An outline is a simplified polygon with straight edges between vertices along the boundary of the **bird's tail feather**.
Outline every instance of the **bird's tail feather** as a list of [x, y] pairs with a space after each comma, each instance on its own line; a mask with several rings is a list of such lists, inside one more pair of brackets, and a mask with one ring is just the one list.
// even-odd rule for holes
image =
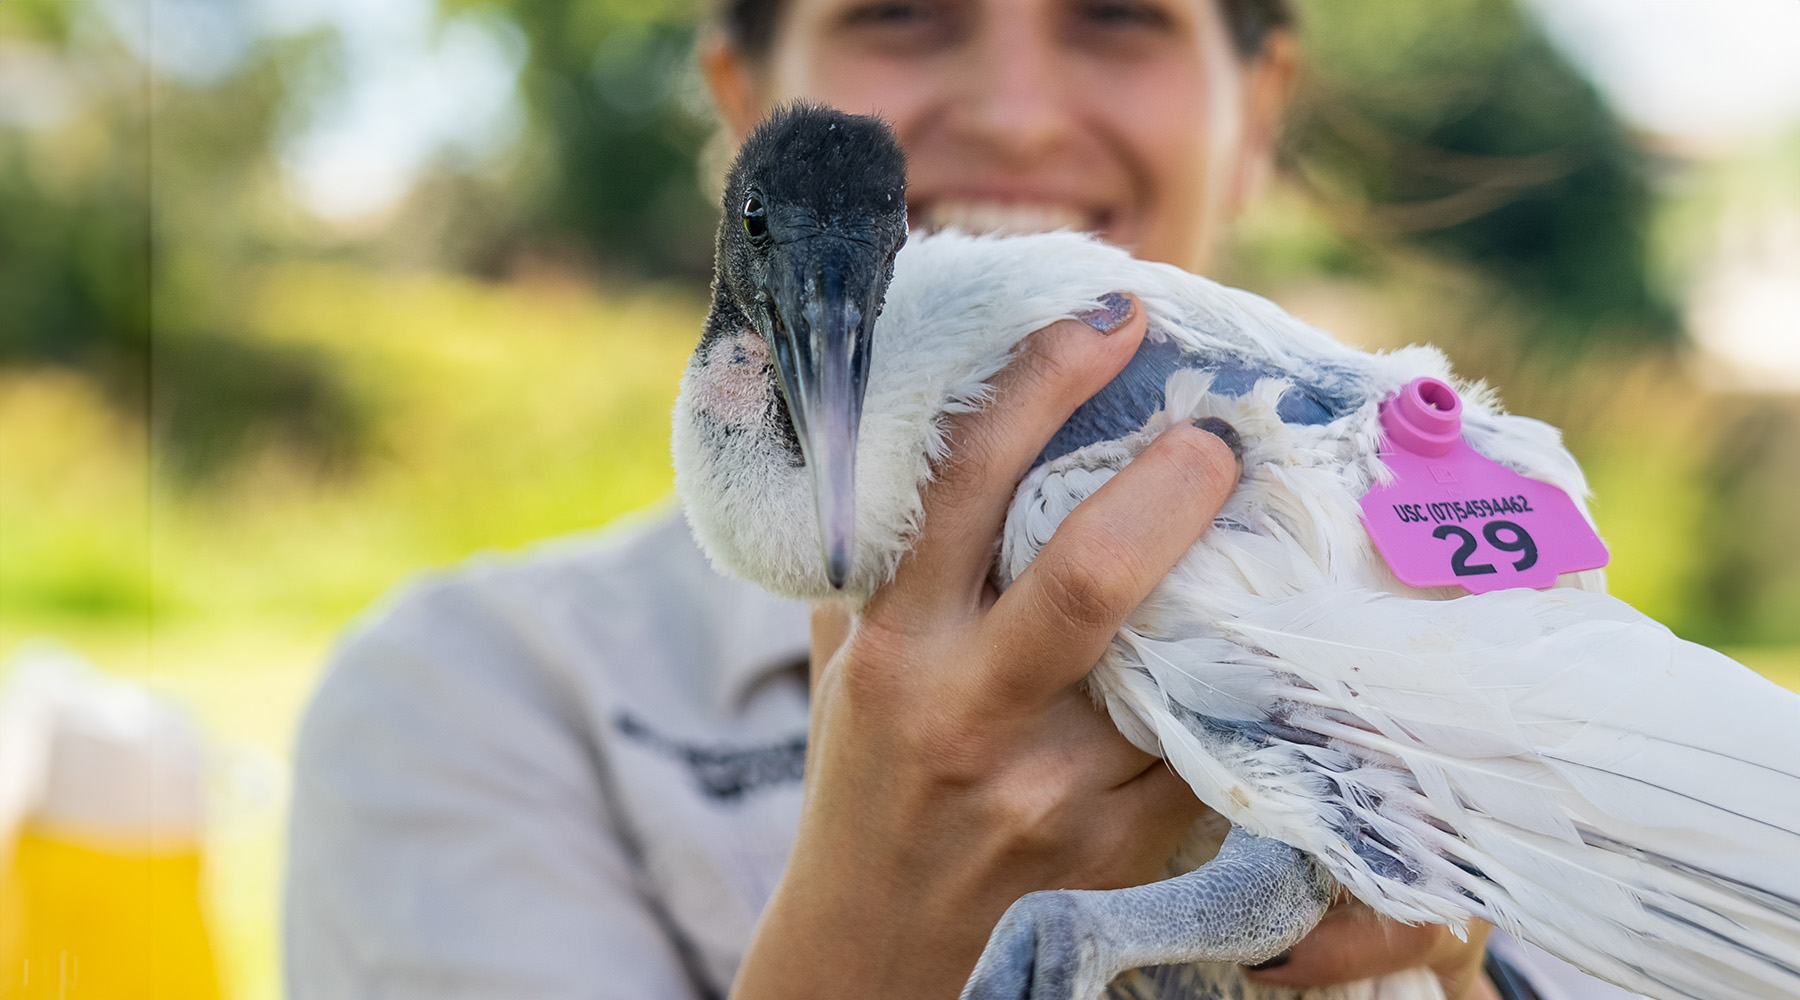
[[1306, 692], [1282, 724], [1315, 732], [1333, 747], [1411, 774], [1417, 793], [1380, 802], [1382, 812], [1414, 812], [1412, 830], [1466, 876], [1457, 881], [1470, 911], [1628, 988], [1662, 997], [1751, 998], [1800, 995], [1800, 698], [1713, 651], [1686, 642], [1612, 597], [1572, 590], [1511, 590], [1441, 602], [1395, 597], [1345, 586], [1301, 595], [1220, 625], [1226, 634]]

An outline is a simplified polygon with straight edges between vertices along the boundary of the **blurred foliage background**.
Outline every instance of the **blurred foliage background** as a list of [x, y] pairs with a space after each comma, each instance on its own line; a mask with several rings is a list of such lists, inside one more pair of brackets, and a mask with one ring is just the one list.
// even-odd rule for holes
[[[407, 573], [603, 523], [668, 493], [666, 422], [677, 376], [703, 316], [714, 212], [707, 190], [721, 149], [690, 55], [698, 10], [687, 0], [397, 0], [379, 5], [201, 0], [12, 0], [0, 5], [0, 654], [29, 635], [49, 634], [186, 702], [218, 739], [224, 771], [265, 773], [262, 790], [218, 811], [212, 899], [232, 996], [278, 995], [275, 924], [282, 763], [295, 716], [337, 629]], [[1766, 253], [1768, 219], [1800, 219], [1800, 128], [1719, 154], [1682, 148], [1628, 125], [1529, 12], [1511, 0], [1322, 0], [1304, 4], [1308, 64], [1275, 190], [1241, 227], [1221, 278], [1253, 288], [1364, 347], [1438, 342], [1466, 375], [1490, 379], [1513, 409], [1560, 424], [1591, 475], [1615, 591], [1680, 632], [1800, 686], [1800, 398], [1794, 383], [1759, 381], [1713, 358], [1694, 334], [1745, 259], [1800, 262], [1800, 235]]]

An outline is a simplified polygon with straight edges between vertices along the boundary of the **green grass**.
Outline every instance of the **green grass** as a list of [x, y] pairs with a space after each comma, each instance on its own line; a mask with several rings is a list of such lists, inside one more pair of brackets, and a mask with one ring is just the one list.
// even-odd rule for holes
[[111, 411], [91, 384], [59, 372], [0, 372], [0, 621], [130, 620], [153, 602], [159, 620], [189, 622], [278, 619], [315, 625], [341, 621], [411, 571], [605, 522], [666, 495], [672, 482], [667, 443], [669, 415], [679, 375], [703, 316], [702, 302], [669, 290], [603, 298], [561, 287], [500, 287], [447, 278], [392, 278], [337, 268], [291, 266], [270, 272], [248, 298], [259, 337], [323, 352], [371, 416], [366, 446], [339, 470], [322, 473], [274, 446], [207, 482], [178, 487], [159, 477], [146, 489], [150, 457], [140, 425]]
[[289, 753], [294, 727], [338, 628], [396, 583], [422, 569], [596, 525], [665, 497], [671, 488], [666, 429], [678, 378], [699, 328], [704, 304], [688, 292], [654, 289], [606, 298], [565, 286], [496, 286], [442, 277], [397, 278], [336, 267], [287, 267], [271, 271], [245, 295], [257, 337], [323, 352], [372, 416], [367, 448], [346, 467], [324, 473], [274, 446], [209, 481], [180, 486], [159, 475], [141, 423], [112, 409], [94, 385], [65, 371], [0, 369], [0, 657], [31, 637], [52, 637], [113, 672], [135, 678], [186, 706], [217, 746], [209, 885], [211, 912], [233, 998], [271, 1000], [280, 996], [277, 920]]

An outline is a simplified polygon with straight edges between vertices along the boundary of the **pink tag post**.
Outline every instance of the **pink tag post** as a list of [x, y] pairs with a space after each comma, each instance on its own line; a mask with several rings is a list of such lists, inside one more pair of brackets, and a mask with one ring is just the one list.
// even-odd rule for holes
[[1480, 455], [1461, 438], [1462, 403], [1454, 390], [1443, 381], [1422, 376], [1380, 406], [1380, 420], [1385, 434], [1380, 457], [1396, 477], [1389, 485], [1375, 487], [1361, 499], [1364, 524], [1386, 562], [1402, 582], [1413, 587], [1456, 585], [1476, 594], [1512, 587], [1549, 588], [1561, 573], [1598, 568], [1609, 562], [1609, 552], [1566, 493], [1551, 484], [1525, 477]]

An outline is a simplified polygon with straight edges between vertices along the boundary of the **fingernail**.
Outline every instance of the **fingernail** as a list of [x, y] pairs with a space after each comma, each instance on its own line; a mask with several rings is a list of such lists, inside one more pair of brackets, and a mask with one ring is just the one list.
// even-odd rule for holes
[[1091, 327], [1103, 333], [1109, 333], [1121, 326], [1131, 315], [1134, 306], [1130, 298], [1120, 293], [1108, 293], [1099, 299], [1099, 306], [1092, 310], [1078, 314], [1078, 318]]
[[1291, 959], [1292, 948], [1285, 950], [1262, 962], [1246, 965], [1245, 968], [1254, 971], [1264, 971], [1280, 967], [1288, 963]]
[[1230, 423], [1218, 417], [1210, 416], [1193, 420], [1194, 426], [1216, 436], [1230, 449], [1240, 466], [1243, 464], [1245, 450], [1241, 436]]

